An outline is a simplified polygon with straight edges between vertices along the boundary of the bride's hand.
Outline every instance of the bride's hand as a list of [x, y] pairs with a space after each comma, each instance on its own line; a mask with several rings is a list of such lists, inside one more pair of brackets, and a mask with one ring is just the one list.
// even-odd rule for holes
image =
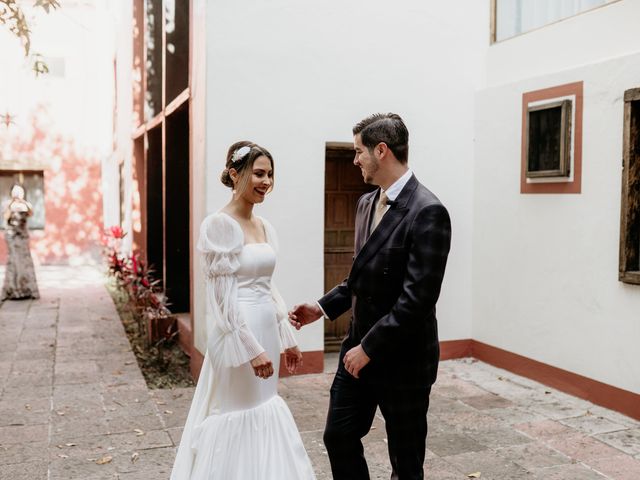
[[267, 354], [263, 352], [259, 355], [253, 359], [250, 362], [256, 376], [261, 378], [266, 379], [273, 375], [274, 371], [273, 365]]
[[302, 366], [302, 354], [297, 346], [290, 348], [285, 350], [284, 354], [285, 366], [287, 370], [290, 374], [294, 374], [298, 368]]

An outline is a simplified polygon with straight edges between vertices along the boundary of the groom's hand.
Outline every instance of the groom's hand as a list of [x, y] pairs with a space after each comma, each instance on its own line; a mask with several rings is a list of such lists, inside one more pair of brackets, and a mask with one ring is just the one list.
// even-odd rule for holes
[[295, 305], [289, 313], [289, 320], [292, 326], [299, 330], [303, 326], [313, 322], [323, 316], [322, 310], [315, 304], [306, 303], [306, 304]]
[[366, 366], [370, 361], [370, 359], [361, 346], [362, 345], [358, 345], [348, 351], [344, 356], [343, 361], [345, 368], [350, 374], [356, 378], [359, 378], [359, 374], [360, 370]]

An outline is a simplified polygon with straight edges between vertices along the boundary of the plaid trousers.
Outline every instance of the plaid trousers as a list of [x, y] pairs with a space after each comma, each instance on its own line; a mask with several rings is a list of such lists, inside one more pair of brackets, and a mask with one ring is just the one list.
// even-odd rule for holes
[[391, 480], [405, 480], [424, 479], [423, 466], [425, 457], [430, 386], [415, 387], [380, 385], [367, 382], [351, 376], [340, 363], [330, 391], [330, 405], [324, 435], [324, 442], [328, 452], [334, 480], [366, 480], [370, 478], [361, 440], [370, 430], [378, 406], [385, 420], [389, 454], [392, 468]]

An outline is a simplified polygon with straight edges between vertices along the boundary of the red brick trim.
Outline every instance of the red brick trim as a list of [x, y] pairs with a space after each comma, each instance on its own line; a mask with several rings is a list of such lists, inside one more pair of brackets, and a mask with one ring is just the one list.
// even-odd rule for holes
[[[521, 167], [521, 193], [526, 194], [577, 194], [581, 193], [582, 159], [583, 92], [583, 81], [543, 89], [524, 93], [522, 99]], [[549, 99], [561, 97], [575, 94], [575, 120], [573, 127], [574, 146], [573, 151], [573, 180], [569, 182], [562, 182], [546, 183], [542, 182], [528, 183], [526, 179], [526, 160], [527, 154], [526, 145], [527, 112], [529, 103]]]
[[456, 340], [440, 342], [440, 360], [447, 360], [461, 358], [472, 357], [472, 339], [465, 339], [463, 340]]
[[[556, 367], [474, 340], [459, 340], [453, 341], [441, 342], [441, 359], [446, 359], [472, 357], [484, 362], [528, 378], [604, 407], [617, 411], [640, 421], [640, 395]], [[453, 356], [458, 351], [459, 356]]]

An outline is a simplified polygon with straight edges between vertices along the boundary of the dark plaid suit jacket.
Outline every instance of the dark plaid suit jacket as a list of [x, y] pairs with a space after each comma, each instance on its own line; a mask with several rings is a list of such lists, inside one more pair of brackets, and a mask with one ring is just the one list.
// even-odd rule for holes
[[432, 385], [436, 378], [439, 355], [439, 347], [436, 316], [436, 302], [439, 296], [450, 246], [451, 228], [448, 212], [435, 195], [422, 185], [413, 175], [388, 210], [375, 230], [370, 232], [371, 219], [379, 194], [379, 190], [363, 195], [358, 201], [355, 230], [355, 257], [348, 278], [318, 301], [329, 318], [334, 319], [352, 307], [352, 318], [349, 331], [342, 345], [340, 360], [348, 350], [360, 344], [372, 361], [359, 373], [362, 381], [407, 387]]

